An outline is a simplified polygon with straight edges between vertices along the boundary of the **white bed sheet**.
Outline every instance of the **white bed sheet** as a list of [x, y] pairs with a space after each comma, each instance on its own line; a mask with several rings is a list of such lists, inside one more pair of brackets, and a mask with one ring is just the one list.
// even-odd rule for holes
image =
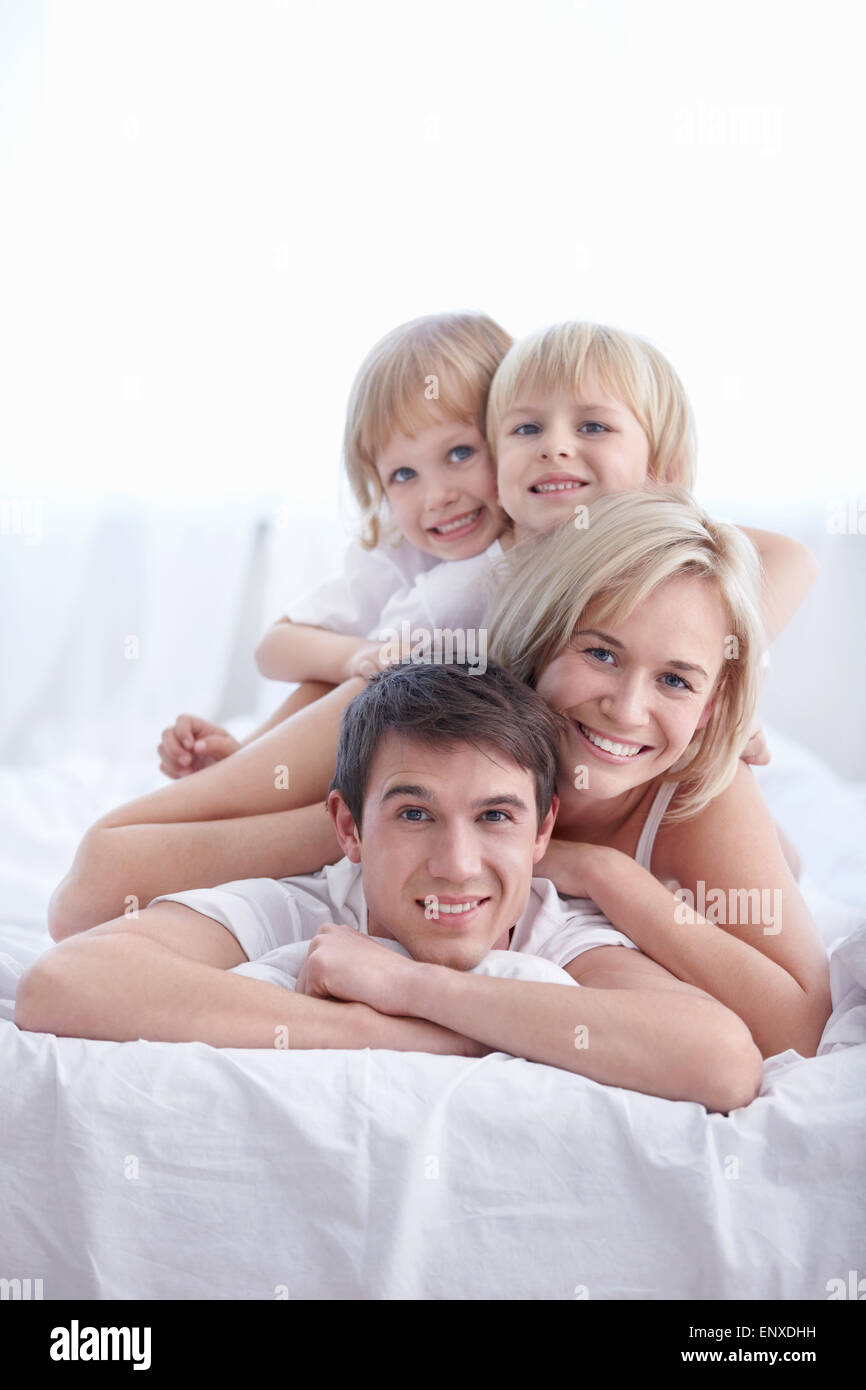
[[828, 1281], [866, 1275], [866, 925], [866, 798], [862, 787], [843, 783], [813, 756], [770, 731], [775, 762], [760, 774], [770, 807], [803, 852], [805, 891], [831, 953], [834, 1010], [817, 1059], [788, 1052], [767, 1062], [761, 1097], [730, 1117], [621, 1090], [500, 1053], [477, 1061], [385, 1052], [276, 1052], [210, 1048], [202, 1044], [105, 1043], [21, 1033], [10, 1022], [19, 972], [50, 943], [44, 928], [44, 907], [85, 826], [103, 810], [154, 785], [153, 767], [93, 759], [68, 761], [49, 770], [0, 769], [3, 901], [0, 905], [0, 1278], [42, 1278], [45, 1298], [680, 1299], [828, 1298]]

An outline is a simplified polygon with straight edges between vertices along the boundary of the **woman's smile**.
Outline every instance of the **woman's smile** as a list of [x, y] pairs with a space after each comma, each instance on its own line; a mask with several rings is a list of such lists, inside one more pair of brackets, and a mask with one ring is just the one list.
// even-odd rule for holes
[[593, 754], [604, 761], [618, 763], [629, 763], [635, 761], [644, 754], [653, 751], [653, 746], [622, 740], [570, 717], [570, 723], [577, 733], [582, 742], [590, 748]]

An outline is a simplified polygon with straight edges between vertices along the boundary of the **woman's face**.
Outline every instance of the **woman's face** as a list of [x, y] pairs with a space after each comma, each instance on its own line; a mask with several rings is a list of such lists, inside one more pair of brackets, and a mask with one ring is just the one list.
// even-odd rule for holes
[[670, 769], [710, 717], [712, 694], [723, 663], [729, 620], [714, 584], [692, 577], [678, 577], [664, 582], [624, 623], [594, 623], [592, 608], [588, 609], [570, 643], [543, 671], [536, 688], [552, 707], [566, 716], [570, 726], [564, 766], [573, 770], [573, 785], [593, 797], [612, 798]]

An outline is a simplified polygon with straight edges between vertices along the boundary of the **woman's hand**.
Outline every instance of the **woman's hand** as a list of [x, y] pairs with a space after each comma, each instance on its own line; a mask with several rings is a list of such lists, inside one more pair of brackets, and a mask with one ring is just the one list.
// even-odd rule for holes
[[399, 1015], [408, 1014], [407, 992], [413, 972], [419, 968], [417, 962], [374, 941], [356, 929], [332, 923], [324, 923], [311, 941], [305, 963], [296, 981], [295, 991], [320, 998], [364, 1003], [381, 1013]]
[[550, 879], [562, 896], [592, 898], [597, 875], [603, 867], [603, 860], [620, 852], [604, 846], [552, 838], [542, 859], [535, 865], [534, 876]]
[[180, 778], [208, 767], [237, 751], [241, 745], [226, 729], [200, 717], [183, 714], [176, 721], [174, 726], [163, 731], [161, 742], [157, 749], [160, 759], [160, 768], [169, 778]]

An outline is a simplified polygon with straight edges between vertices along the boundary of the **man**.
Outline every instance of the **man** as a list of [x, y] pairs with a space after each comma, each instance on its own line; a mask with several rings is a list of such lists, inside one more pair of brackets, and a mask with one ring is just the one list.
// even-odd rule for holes
[[[376, 675], [345, 711], [328, 808], [346, 858], [313, 876], [278, 881], [254, 879], [158, 898], [135, 919], [119, 918], [64, 941], [39, 959], [21, 980], [14, 1019], [21, 1029], [113, 1040], [200, 1041], [219, 1047], [370, 1048], [481, 1056], [495, 1049], [576, 1072], [597, 1081], [726, 1111], [749, 1103], [760, 1089], [761, 1056], [743, 1022], [710, 996], [678, 979], [639, 951], [583, 900], [563, 901], [548, 881], [531, 877], [554, 829], [559, 719], [532, 689], [494, 665], [481, 674], [462, 666], [403, 663]], [[523, 949], [565, 970], [540, 979], [498, 978]], [[267, 966], [303, 942], [295, 990], [281, 987]]]

